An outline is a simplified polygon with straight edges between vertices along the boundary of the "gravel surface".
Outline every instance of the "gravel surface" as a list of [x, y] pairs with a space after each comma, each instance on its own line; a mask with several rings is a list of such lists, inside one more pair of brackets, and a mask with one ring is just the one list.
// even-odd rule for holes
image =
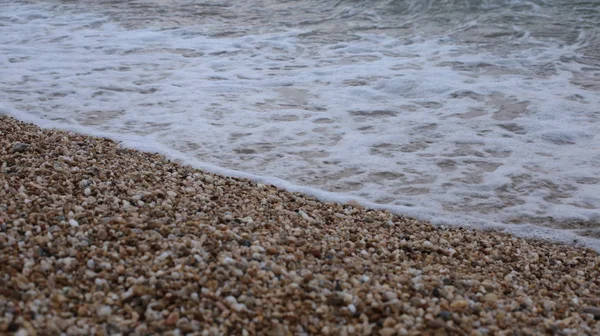
[[547, 334], [600, 335], [600, 256], [592, 250], [517, 238], [505, 234], [435, 226], [382, 211], [369, 210], [356, 205], [321, 202], [313, 198], [245, 180], [213, 175], [169, 161], [159, 155], [125, 149], [109, 140], [53, 130], [46, 130], [0, 115], [0, 334], [33, 335], [112, 335], [119, 334], [274, 335], [311, 334], [336, 335], [532, 335]]

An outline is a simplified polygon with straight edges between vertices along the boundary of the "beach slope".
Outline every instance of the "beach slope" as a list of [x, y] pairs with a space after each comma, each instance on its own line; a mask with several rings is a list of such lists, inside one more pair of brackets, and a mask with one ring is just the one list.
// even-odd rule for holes
[[600, 256], [592, 250], [519, 238], [501, 233], [441, 227], [365, 207], [322, 202], [313, 198], [245, 180], [214, 175], [174, 163], [161, 156], [122, 148], [113, 141], [54, 130], [46, 130], [0, 115], [0, 332], [22, 335], [90, 335], [133, 334], [264, 335], [316, 334], [333, 335], [555, 334], [600, 335]]

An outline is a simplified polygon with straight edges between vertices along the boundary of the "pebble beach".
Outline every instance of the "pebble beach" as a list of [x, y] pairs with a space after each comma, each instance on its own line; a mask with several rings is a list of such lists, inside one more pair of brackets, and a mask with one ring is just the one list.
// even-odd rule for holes
[[0, 115], [0, 334], [15, 335], [336, 335], [600, 335], [600, 256], [594, 250], [542, 241], [521, 239], [504, 233], [439, 226], [383, 211], [370, 210], [359, 205], [322, 202], [312, 197], [245, 180], [211, 174], [170, 161], [159, 155], [126, 149], [111, 140], [47, 129]]

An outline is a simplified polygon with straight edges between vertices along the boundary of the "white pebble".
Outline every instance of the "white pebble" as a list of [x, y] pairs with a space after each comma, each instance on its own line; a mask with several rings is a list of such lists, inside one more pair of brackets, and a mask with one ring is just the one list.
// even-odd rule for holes
[[112, 310], [110, 306], [102, 306], [98, 308], [97, 312], [99, 316], [104, 317], [109, 316], [112, 312]]
[[26, 329], [20, 328], [22, 329], [20, 329], [13, 335], [18, 336], [27, 336], [29, 335]]
[[158, 262], [159, 261], [162, 261], [166, 259], [171, 256], [171, 252], [169, 251], [165, 251], [156, 258]]
[[314, 222], [314, 219], [307, 215], [304, 211], [300, 210], [298, 212], [302, 218], [310, 222]]
[[235, 262], [235, 260], [229, 257], [225, 257], [223, 260], [223, 264], [234, 264]]
[[255, 260], [259, 261], [262, 260], [262, 255], [258, 253], [254, 253], [253, 255], [252, 253], [252, 259]]
[[238, 303], [234, 303], [236, 304], [231, 305], [231, 307], [234, 311], [239, 312], [246, 311], [247, 309], [246, 305], [244, 304]]
[[389, 291], [384, 293], [384, 297], [388, 300], [386, 301], [392, 301], [397, 299], [397, 294], [391, 291]]
[[252, 245], [250, 248], [251, 252], [256, 253], [264, 253], [265, 251], [266, 250], [262, 247], [257, 245]]
[[40, 263], [40, 269], [42, 272], [46, 272], [52, 270], [53, 268], [51, 264], [44, 260], [43, 259]]
[[102, 262], [100, 265], [101, 268], [107, 270], [111, 270], [112, 268], [112, 267], [111, 263], [107, 262]]
[[131, 287], [125, 292], [121, 294], [120, 299], [123, 300], [127, 300], [135, 295], [133, 288], [134, 287]]
[[231, 296], [227, 296], [224, 300], [226, 304], [232, 305], [237, 303], [237, 299], [235, 297]]
[[79, 225], [78, 221], [77, 221], [74, 219], [69, 219], [69, 224], [73, 227], [78, 227]]

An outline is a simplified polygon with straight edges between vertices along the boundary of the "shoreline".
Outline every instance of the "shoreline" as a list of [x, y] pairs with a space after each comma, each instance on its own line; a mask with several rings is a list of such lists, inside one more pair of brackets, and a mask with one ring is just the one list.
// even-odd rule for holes
[[600, 254], [600, 240], [589, 236], [578, 234], [575, 230], [561, 229], [531, 224], [501, 224], [455, 214], [448, 214], [440, 219], [440, 213], [421, 207], [412, 207], [374, 203], [366, 199], [356, 196], [327, 191], [308, 186], [297, 185], [287, 180], [275, 177], [258, 175], [248, 172], [225, 168], [188, 157], [183, 153], [152, 140], [142, 140], [108, 132], [94, 130], [84, 126], [64, 124], [59, 122], [47, 120], [28, 114], [23, 113], [7, 106], [0, 104], [0, 116], [5, 115], [22, 122], [31, 123], [43, 129], [55, 129], [111, 140], [126, 148], [162, 155], [168, 160], [212, 174], [248, 180], [258, 183], [272, 185], [278, 188], [294, 193], [301, 193], [315, 198], [321, 201], [345, 204], [354, 204], [371, 209], [390, 212], [400, 216], [406, 216], [438, 225], [467, 228], [471, 230], [499, 231], [526, 239], [540, 240], [585, 248], [591, 248]]
[[90, 334], [133, 333], [234, 334], [358, 334], [453, 334], [516, 331], [527, 334], [563, 332], [567, 334], [600, 334], [600, 256], [591, 249], [517, 237], [504, 233], [439, 226], [362, 206], [319, 201], [313, 197], [238, 178], [220, 176], [169, 161], [162, 156], [123, 148], [110, 140], [56, 130], [45, 130], [0, 114], [0, 275], [0, 323], [0, 332]]

